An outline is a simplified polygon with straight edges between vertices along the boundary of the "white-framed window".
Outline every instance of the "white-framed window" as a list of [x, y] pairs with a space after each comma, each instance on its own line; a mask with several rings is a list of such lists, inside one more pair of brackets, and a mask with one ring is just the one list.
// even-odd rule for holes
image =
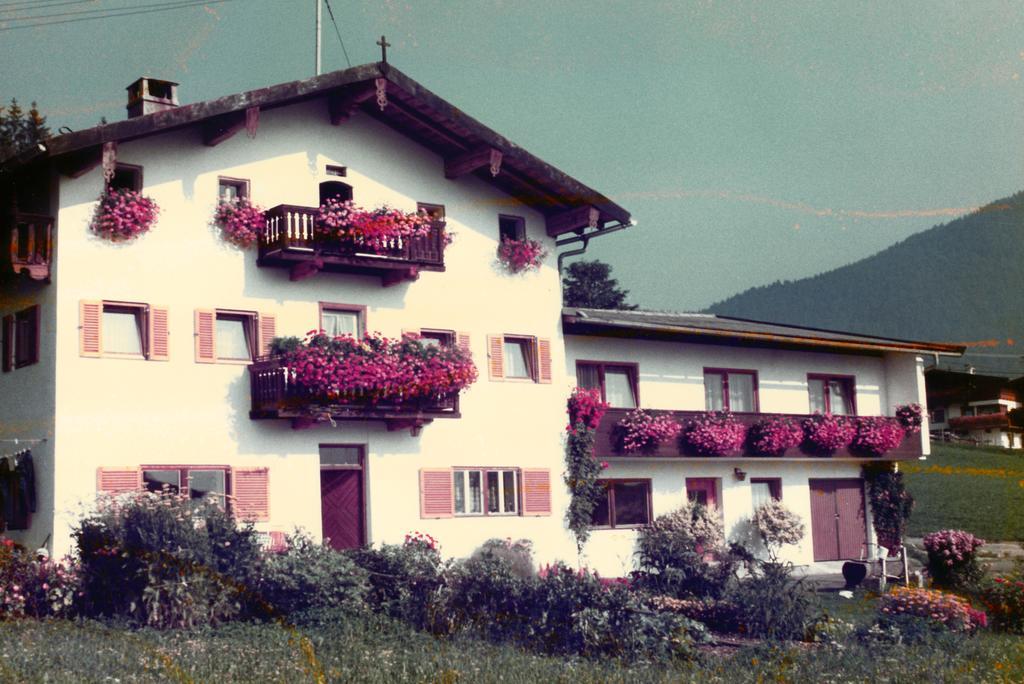
[[519, 511], [519, 481], [517, 469], [512, 468], [498, 468], [494, 469], [455, 469], [452, 473], [453, 483], [454, 511], [457, 516], [487, 515], [516, 515]]
[[245, 312], [230, 312], [217, 310], [216, 315], [216, 345], [217, 359], [227, 361], [252, 361], [256, 356], [256, 314]]
[[535, 377], [533, 362], [535, 355], [533, 338], [505, 336], [503, 340], [504, 364], [504, 378], [510, 378], [531, 379]]
[[320, 327], [328, 336], [333, 337], [346, 335], [361, 339], [365, 329], [365, 308], [360, 306], [320, 302]]
[[147, 306], [142, 304], [118, 303], [104, 302], [102, 306], [102, 350], [104, 354], [134, 356], [142, 357], [146, 352]]

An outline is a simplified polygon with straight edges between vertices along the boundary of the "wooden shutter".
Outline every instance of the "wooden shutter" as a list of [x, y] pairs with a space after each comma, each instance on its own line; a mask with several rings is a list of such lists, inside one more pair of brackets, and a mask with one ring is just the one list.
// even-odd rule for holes
[[537, 344], [538, 368], [538, 382], [542, 383], [551, 384], [552, 379], [551, 343], [549, 338], [538, 338], [536, 342]]
[[154, 306], [150, 308], [149, 322], [149, 339], [148, 348], [150, 360], [161, 361], [169, 361], [169, 309], [165, 306]]
[[29, 308], [29, 331], [32, 336], [29, 352], [29, 356], [25, 365], [38, 363], [40, 354], [40, 305], [35, 305]]
[[550, 469], [522, 469], [522, 515], [527, 516], [546, 516], [552, 513], [551, 496]]
[[102, 353], [102, 319], [103, 305], [101, 301], [93, 301], [81, 300], [80, 305], [80, 336], [79, 345], [80, 355], [84, 357], [99, 357]]
[[472, 356], [470, 339], [470, 333], [461, 331], [455, 333], [455, 342], [457, 347], [470, 358]]
[[498, 335], [496, 336], [488, 336], [488, 353], [489, 361], [488, 365], [489, 373], [490, 380], [502, 380], [504, 377], [503, 336]]
[[269, 520], [269, 473], [268, 468], [236, 468], [232, 470], [233, 509], [236, 519], [245, 521], [264, 522]]
[[258, 356], [269, 356], [271, 352], [271, 343], [276, 337], [276, 315], [267, 314], [259, 313], [258, 329], [258, 339], [259, 337], [258, 352]]
[[450, 469], [420, 469], [420, 508], [421, 518], [448, 518], [454, 516], [454, 503], [452, 473]]
[[2, 322], [2, 372], [10, 372], [12, 368], [14, 326], [14, 316], [9, 314], [3, 317]]
[[97, 493], [113, 496], [135, 491], [139, 491], [142, 487], [141, 470], [137, 468], [97, 468]]
[[216, 312], [212, 310], [206, 310], [196, 309], [195, 314], [195, 359], [197, 363], [214, 363], [216, 359], [215, 331], [216, 325]]

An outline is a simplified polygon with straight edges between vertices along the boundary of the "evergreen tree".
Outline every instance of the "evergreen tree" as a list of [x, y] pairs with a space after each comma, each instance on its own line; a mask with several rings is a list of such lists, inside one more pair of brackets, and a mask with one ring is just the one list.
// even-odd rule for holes
[[35, 146], [50, 137], [51, 133], [47, 126], [45, 116], [41, 115], [37, 108], [37, 104], [33, 101], [27, 114], [13, 97], [9, 106], [0, 108], [0, 160], [4, 160], [24, 150]]
[[565, 306], [604, 309], [635, 310], [638, 306], [625, 303], [629, 290], [619, 289], [617, 280], [611, 277], [611, 266], [600, 261], [594, 261], [581, 261], [570, 264], [563, 280], [563, 301]]

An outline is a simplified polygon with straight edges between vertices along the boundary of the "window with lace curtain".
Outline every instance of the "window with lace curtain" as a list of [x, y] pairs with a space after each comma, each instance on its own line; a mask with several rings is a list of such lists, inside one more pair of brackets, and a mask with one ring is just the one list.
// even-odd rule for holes
[[623, 408], [630, 409], [637, 408], [638, 389], [637, 385], [638, 369], [636, 365], [586, 361], [588, 362], [577, 362], [577, 386], [586, 389], [599, 389], [603, 400], [614, 408]]

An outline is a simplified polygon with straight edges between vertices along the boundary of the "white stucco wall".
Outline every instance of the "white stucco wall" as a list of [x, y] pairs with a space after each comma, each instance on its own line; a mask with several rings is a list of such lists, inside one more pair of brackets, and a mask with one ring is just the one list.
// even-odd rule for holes
[[[552, 517], [419, 520], [418, 469], [461, 465], [551, 467], [554, 484], [560, 480], [566, 378], [560, 330], [560, 291], [552, 240], [546, 236], [541, 216], [477, 179], [445, 180], [442, 159], [361, 113], [340, 127], [329, 126], [323, 101], [262, 112], [255, 140], [241, 133], [214, 148], [202, 146], [197, 131], [176, 132], [119, 145], [118, 161], [144, 165], [144, 192], [161, 206], [161, 217], [150, 233], [129, 244], [114, 245], [90, 235], [87, 228], [102, 182], [99, 168], [77, 179], [62, 179], [60, 288], [58, 302], [56, 429], [62, 462], [57, 481], [58, 551], [68, 548], [67, 529], [82, 502], [94, 497], [96, 467], [165, 463], [269, 466], [271, 521], [260, 528], [289, 530], [296, 525], [320, 535], [318, 443], [367, 444], [369, 539], [375, 542], [400, 542], [406, 533], [416, 528], [439, 537], [446, 553], [464, 555], [490, 537], [533, 537], [541, 558], [564, 557], [568, 544], [559, 511], [565, 508], [563, 487], [554, 486]], [[318, 300], [368, 306], [368, 329], [397, 337], [406, 328], [431, 327], [468, 331], [481, 379], [462, 397], [462, 419], [434, 421], [416, 438], [405, 432], [388, 433], [380, 423], [342, 423], [295, 431], [287, 421], [250, 421], [249, 379], [245, 366], [194, 363], [193, 312], [195, 308], [226, 308], [276, 313], [278, 335], [301, 335], [318, 326]], [[323, 273], [291, 283], [286, 269], [256, 267], [255, 250], [243, 252], [222, 242], [209, 225], [220, 175], [251, 179], [252, 200], [267, 208], [282, 203], [315, 206], [326, 163], [344, 165], [357, 202], [365, 206], [390, 205], [413, 211], [417, 201], [443, 204], [454, 243], [446, 250], [446, 273], [423, 273], [418, 281], [384, 289], [378, 278]], [[170, 306], [170, 362], [83, 358], [78, 353], [78, 306], [81, 299], [107, 299]], [[552, 338], [554, 380], [551, 385], [487, 381], [486, 334], [517, 333]], [[495, 265], [499, 212], [525, 216], [528, 236], [543, 241], [552, 253], [538, 273], [506, 276]]]

